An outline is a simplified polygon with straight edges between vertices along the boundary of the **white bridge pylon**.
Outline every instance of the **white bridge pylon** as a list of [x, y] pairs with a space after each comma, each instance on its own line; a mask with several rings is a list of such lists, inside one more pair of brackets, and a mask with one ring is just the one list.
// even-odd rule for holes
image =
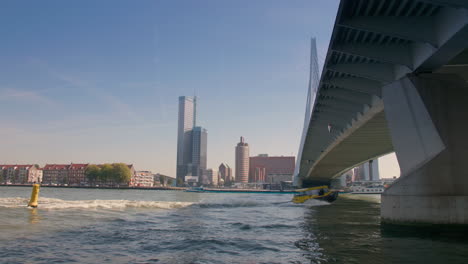
[[303, 149], [308, 130], [314, 104], [320, 79], [319, 74], [318, 56], [317, 55], [316, 39], [312, 38], [311, 40], [310, 57], [309, 80], [307, 94], [306, 106], [304, 120], [303, 128], [297, 159], [293, 176], [293, 185], [297, 187], [299, 184], [299, 175], [301, 163]]

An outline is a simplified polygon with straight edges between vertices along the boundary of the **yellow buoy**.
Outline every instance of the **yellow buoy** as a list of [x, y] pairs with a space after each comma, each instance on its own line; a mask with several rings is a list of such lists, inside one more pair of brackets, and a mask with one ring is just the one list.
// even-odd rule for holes
[[31, 198], [28, 204], [28, 206], [35, 208], [38, 206], [38, 200], [39, 194], [40, 184], [34, 184], [33, 187], [31, 195]]

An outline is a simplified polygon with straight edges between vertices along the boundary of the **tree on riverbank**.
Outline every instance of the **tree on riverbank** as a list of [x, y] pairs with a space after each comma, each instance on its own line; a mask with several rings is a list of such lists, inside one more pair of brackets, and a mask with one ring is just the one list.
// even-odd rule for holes
[[101, 170], [97, 165], [91, 164], [93, 165], [88, 165], [85, 170], [85, 174], [87, 179], [88, 179], [88, 182], [93, 183], [97, 180], [100, 174], [100, 170]]
[[85, 171], [85, 174], [89, 182], [93, 184], [97, 182], [109, 184], [129, 184], [132, 174], [130, 168], [126, 164], [122, 163], [112, 163], [114, 164], [92, 165], [88, 165]]
[[129, 168], [126, 164], [122, 163], [114, 163], [116, 164], [112, 164], [112, 177], [116, 177], [114, 178], [120, 183], [126, 183], [126, 184], [130, 182], [132, 176], [131, 172]]

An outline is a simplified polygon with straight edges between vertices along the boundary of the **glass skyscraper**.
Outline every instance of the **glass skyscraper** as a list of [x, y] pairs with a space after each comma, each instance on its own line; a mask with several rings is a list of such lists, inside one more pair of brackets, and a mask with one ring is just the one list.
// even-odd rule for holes
[[207, 168], [207, 132], [205, 128], [199, 127], [194, 127], [192, 131], [192, 176], [201, 176]]
[[180, 96], [179, 99], [178, 127], [177, 150], [177, 161], [176, 176], [179, 183], [180, 179], [183, 181], [188, 172], [188, 167], [187, 165], [192, 163], [191, 159], [192, 157], [192, 136], [191, 132], [193, 128], [196, 124], [196, 102], [197, 98], [188, 96]]
[[197, 97], [179, 96], [179, 103], [178, 128], [177, 155], [177, 182], [185, 181], [185, 176], [195, 176], [200, 179], [207, 167], [207, 133], [206, 129], [196, 125], [196, 119]]

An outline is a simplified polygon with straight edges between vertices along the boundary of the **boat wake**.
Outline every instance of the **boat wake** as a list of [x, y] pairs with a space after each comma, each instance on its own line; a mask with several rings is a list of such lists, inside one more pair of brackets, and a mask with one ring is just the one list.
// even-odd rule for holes
[[201, 208], [239, 208], [262, 207], [269, 207], [286, 206], [295, 205], [289, 200], [277, 201], [261, 200], [255, 197], [256, 198], [238, 200], [240, 199], [230, 199], [222, 198], [215, 201], [211, 200], [203, 200], [198, 203], [193, 205]]
[[332, 204], [330, 203], [325, 201], [313, 199], [308, 199], [310, 200], [305, 201], [303, 204], [310, 207], [320, 206], [324, 206]]
[[[39, 200], [39, 204], [38, 208], [43, 209], [115, 209], [138, 208], [168, 209], [175, 209], [190, 206], [194, 203], [190, 202], [182, 202], [160, 201], [145, 201], [123, 200], [74, 200], [74, 201], [42, 197]], [[17, 197], [9, 197], [7, 198], [0, 198], [0, 208], [26, 208], [29, 200], [27, 198]]]
[[255, 201], [227, 201], [225, 202], [202, 202], [196, 205], [197, 206], [201, 208], [233, 208], [252, 207], [265, 207], [273, 205], [270, 203], [263, 203]]

